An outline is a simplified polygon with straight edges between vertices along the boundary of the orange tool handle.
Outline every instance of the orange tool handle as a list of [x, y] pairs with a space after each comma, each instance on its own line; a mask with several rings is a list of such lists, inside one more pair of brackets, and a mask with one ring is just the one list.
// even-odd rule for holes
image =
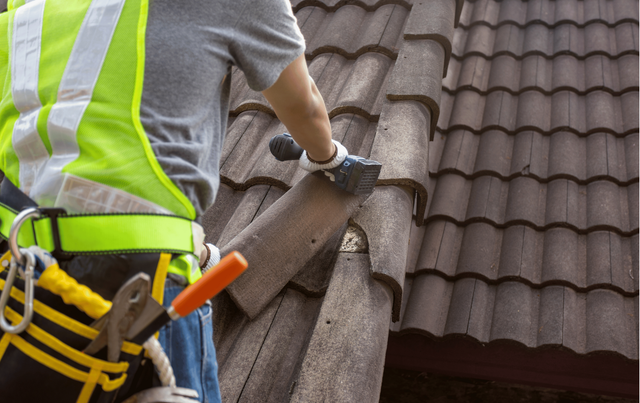
[[181, 317], [185, 317], [194, 310], [204, 304], [207, 300], [212, 298], [225, 288], [241, 274], [245, 271], [248, 266], [246, 259], [238, 252], [234, 251], [223, 258], [217, 265], [213, 267], [198, 280], [183, 291], [173, 300], [172, 305], [174, 309]]

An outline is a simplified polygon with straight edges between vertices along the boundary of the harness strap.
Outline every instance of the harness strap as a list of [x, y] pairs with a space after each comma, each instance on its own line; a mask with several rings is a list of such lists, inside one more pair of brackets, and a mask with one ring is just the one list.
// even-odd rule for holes
[[[18, 244], [21, 248], [36, 245], [54, 254], [93, 255], [107, 254], [164, 252], [175, 253], [193, 253], [199, 256], [204, 238], [204, 231], [200, 225], [188, 219], [176, 216], [134, 213], [126, 213], [85, 215], [61, 214], [61, 210], [42, 208], [40, 218], [29, 219], [20, 229], [18, 235]], [[19, 212], [0, 202], [0, 235], [8, 240], [11, 225]]]

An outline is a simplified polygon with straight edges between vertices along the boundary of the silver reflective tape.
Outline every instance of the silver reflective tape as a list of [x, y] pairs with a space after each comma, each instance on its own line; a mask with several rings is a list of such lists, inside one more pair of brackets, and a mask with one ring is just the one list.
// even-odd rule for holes
[[54, 204], [62, 185], [64, 177], [62, 169], [79, 156], [79, 148], [77, 142], [77, 130], [86, 109], [89, 104], [113, 35], [124, 4], [124, 0], [93, 0], [84, 18], [65, 69], [58, 91], [57, 100], [50, 112], [48, 120], [48, 133], [52, 148], [52, 156], [39, 174], [35, 184], [31, 190], [30, 195], [38, 204], [50, 206]]
[[37, 121], [42, 106], [38, 93], [38, 79], [44, 7], [45, 0], [36, 0], [17, 9], [14, 17], [13, 28], [11, 63], [12, 95], [14, 104], [20, 115], [14, 125], [12, 137], [12, 144], [19, 161], [19, 174], [20, 188], [28, 194], [33, 184], [39, 169], [48, 159], [49, 155], [37, 130]]

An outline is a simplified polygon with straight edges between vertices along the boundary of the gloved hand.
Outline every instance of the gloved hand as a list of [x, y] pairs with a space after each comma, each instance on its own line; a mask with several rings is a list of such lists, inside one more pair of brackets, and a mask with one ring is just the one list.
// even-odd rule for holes
[[305, 150], [300, 157], [299, 162], [299, 166], [303, 169], [310, 172], [314, 172], [320, 170], [324, 170], [325, 174], [332, 180], [330, 181], [335, 181], [335, 176], [330, 172], [325, 171], [331, 169], [337, 167], [342, 164], [348, 155], [348, 151], [342, 144], [335, 140], [332, 140], [333, 144], [335, 145], [336, 149], [335, 155], [332, 160], [323, 164], [310, 160]]

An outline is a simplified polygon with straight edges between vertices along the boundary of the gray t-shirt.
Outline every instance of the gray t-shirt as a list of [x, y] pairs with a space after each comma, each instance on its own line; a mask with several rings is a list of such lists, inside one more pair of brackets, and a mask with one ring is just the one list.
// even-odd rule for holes
[[144, 80], [141, 107], [141, 121], [156, 156], [165, 173], [192, 202], [199, 217], [214, 201], [219, 185], [219, 161], [226, 129], [229, 101], [231, 67], [235, 65], [243, 71], [251, 88], [258, 92], [270, 87], [289, 64], [304, 52], [305, 45], [288, 0], [191, 0], [187, 2], [171, 0], [151, 0], [149, 6]]

